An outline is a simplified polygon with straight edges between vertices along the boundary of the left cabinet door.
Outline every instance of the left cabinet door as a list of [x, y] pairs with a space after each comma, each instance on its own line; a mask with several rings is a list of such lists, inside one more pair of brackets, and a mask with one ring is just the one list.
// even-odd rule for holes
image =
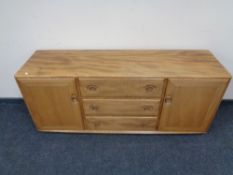
[[55, 78], [49, 79], [51, 78], [36, 79], [18, 79], [17, 80], [25, 101], [30, 112], [33, 120], [36, 126], [40, 130], [51, 130], [57, 131], [62, 130], [60, 131], [69, 130], [83, 130], [83, 123], [81, 113], [79, 100], [78, 96], [78, 92], [75, 85], [75, 79], [71, 78], [61, 78], [53, 79]]

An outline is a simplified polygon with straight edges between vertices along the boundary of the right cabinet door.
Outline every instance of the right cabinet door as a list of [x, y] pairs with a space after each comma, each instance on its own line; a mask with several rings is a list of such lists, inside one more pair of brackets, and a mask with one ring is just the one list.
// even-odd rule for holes
[[228, 83], [228, 79], [169, 79], [168, 82], [161, 114], [159, 126], [159, 131], [184, 132], [207, 132], [208, 128], [214, 117]]

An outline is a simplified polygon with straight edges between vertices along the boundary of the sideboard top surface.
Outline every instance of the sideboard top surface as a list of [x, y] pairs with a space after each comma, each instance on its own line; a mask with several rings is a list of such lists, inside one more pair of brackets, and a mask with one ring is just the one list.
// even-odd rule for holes
[[170, 77], [187, 78], [191, 77], [196, 78], [231, 78], [231, 75], [227, 71], [208, 50], [38, 50], [31, 57], [21, 68], [16, 74], [16, 78], [25, 77]]

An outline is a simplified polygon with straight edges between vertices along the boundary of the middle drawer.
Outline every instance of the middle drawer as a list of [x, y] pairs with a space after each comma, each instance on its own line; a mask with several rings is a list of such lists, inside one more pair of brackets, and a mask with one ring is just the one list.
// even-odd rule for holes
[[154, 116], [158, 115], [160, 103], [160, 99], [83, 99], [83, 101], [84, 111], [85, 115], [93, 115], [97, 116], [104, 115], [131, 115]]

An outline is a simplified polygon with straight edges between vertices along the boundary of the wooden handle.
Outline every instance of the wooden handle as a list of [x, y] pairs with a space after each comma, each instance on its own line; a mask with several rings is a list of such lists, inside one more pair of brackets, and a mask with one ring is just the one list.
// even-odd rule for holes
[[144, 111], [151, 111], [153, 108], [153, 106], [147, 105], [146, 105], [142, 107]]
[[72, 94], [71, 96], [71, 100], [73, 103], [77, 103], [78, 102], [78, 98], [76, 94]]
[[172, 97], [170, 96], [166, 96], [164, 100], [165, 103], [167, 104], [171, 104], [172, 100]]
[[86, 88], [91, 91], [96, 91], [97, 90], [97, 86], [95, 85], [87, 85], [87, 87]]
[[100, 108], [96, 105], [90, 105], [90, 109], [93, 111], [98, 111], [99, 109]]
[[146, 85], [145, 88], [146, 92], [152, 92], [155, 88], [156, 90], [156, 86], [154, 85]]

